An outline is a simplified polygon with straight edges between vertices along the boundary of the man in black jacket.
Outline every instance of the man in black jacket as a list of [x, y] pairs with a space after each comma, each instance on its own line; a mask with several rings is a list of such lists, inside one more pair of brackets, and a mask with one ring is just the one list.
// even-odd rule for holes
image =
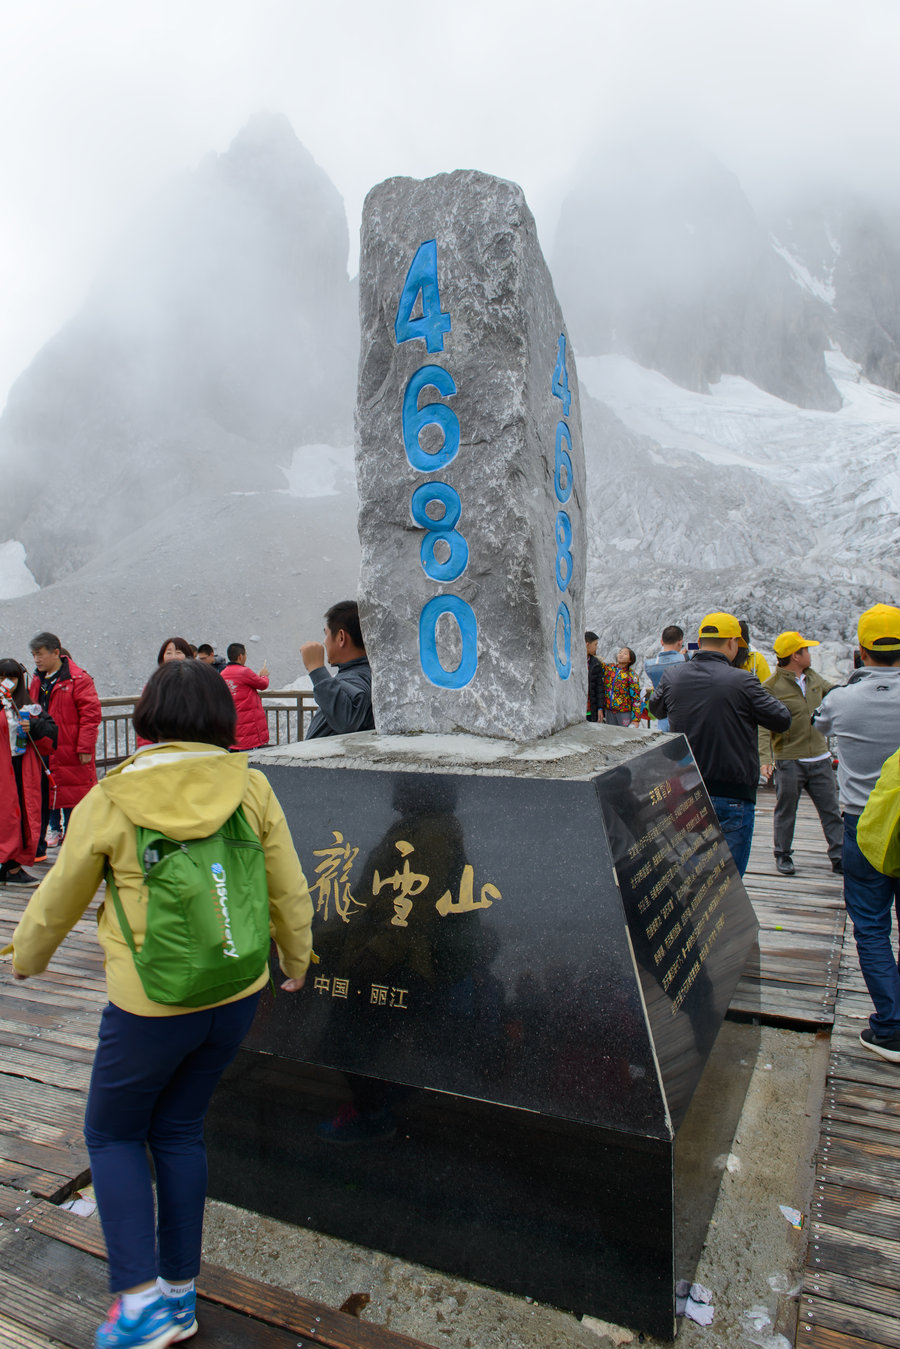
[[754, 674], [730, 665], [744, 641], [737, 618], [719, 611], [704, 618], [699, 629], [699, 650], [691, 661], [667, 668], [649, 704], [655, 717], [668, 717], [671, 732], [685, 733], [738, 870], [743, 876], [749, 859], [755, 814], [755, 797], [759, 778], [758, 725], [777, 731], [787, 730], [791, 716], [785, 705], [765, 691]]
[[[353, 601], [344, 601], [332, 606], [325, 615], [324, 643], [306, 642], [300, 648], [301, 657], [312, 681], [314, 695], [318, 708], [310, 722], [305, 739], [344, 734], [374, 729], [371, 692], [371, 671], [362, 636], [357, 603]], [[336, 677], [329, 676], [325, 662], [337, 668]]]
[[588, 671], [588, 694], [586, 716], [586, 720], [596, 722], [604, 720], [604, 700], [603, 667], [597, 656], [598, 636], [594, 631], [586, 630], [585, 637]]

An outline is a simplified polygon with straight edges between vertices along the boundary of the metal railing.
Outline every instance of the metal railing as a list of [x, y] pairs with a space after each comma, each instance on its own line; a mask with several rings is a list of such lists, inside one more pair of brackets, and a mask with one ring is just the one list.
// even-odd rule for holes
[[[105, 770], [121, 762], [136, 750], [136, 738], [132, 721], [133, 710], [139, 695], [101, 698], [102, 719], [97, 738], [96, 763], [98, 770]], [[270, 745], [285, 744], [302, 740], [317, 705], [310, 690], [268, 690], [260, 695], [268, 719]]]

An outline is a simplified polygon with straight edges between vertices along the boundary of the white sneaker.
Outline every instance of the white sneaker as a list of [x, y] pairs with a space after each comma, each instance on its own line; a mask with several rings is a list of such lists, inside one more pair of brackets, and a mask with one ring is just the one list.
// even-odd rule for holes
[[48, 830], [46, 837], [46, 846], [49, 848], [58, 848], [62, 841], [62, 836], [59, 831], [53, 830]]

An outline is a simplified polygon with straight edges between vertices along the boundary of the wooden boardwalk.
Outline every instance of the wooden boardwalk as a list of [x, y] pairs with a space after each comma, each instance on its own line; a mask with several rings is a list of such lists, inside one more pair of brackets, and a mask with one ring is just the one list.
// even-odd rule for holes
[[[817, 817], [806, 801], [801, 804], [794, 855], [799, 874], [787, 880], [775, 872], [771, 840], [772, 794], [761, 792], [747, 888], [760, 922], [761, 969], [741, 982], [731, 1008], [738, 1014], [809, 1030], [834, 1025], [813, 1208], [808, 1227], [810, 1246], [796, 1342], [805, 1349], [900, 1349], [900, 1070], [860, 1047], [857, 1036], [870, 1011], [842, 903], [840, 878], [831, 873]], [[101, 958], [91, 912], [68, 939], [46, 977], [23, 984], [0, 982], [0, 1349], [86, 1349], [109, 1302], [100, 1228], [56, 1207], [89, 1176], [81, 1125], [99, 1014], [105, 1000]], [[193, 1344], [270, 1349], [317, 1344], [342, 1349], [415, 1349], [416, 1342], [366, 1321], [206, 1264], [198, 1282], [202, 1303], [202, 1327]], [[0, 945], [7, 942], [27, 897], [0, 888]]]
[[[47, 973], [39, 979], [13, 984], [7, 971], [0, 986], [0, 1349], [88, 1349], [110, 1303], [100, 1226], [59, 1208], [58, 1204], [89, 1179], [89, 1162], [81, 1130], [100, 1013], [106, 1001], [101, 951], [94, 934], [94, 907], [63, 944]], [[201, 1328], [190, 1344], [225, 1349], [292, 1349], [299, 1344], [334, 1349], [424, 1349], [420, 1342], [348, 1314], [205, 1263], [198, 1280]], [[0, 947], [7, 944], [28, 898], [0, 887]]]
[[730, 1006], [733, 1013], [758, 1016], [765, 1022], [811, 1029], [830, 1027], [833, 1023], [846, 915], [843, 903], [841, 877], [832, 873], [818, 816], [805, 796], [801, 801], [794, 838], [795, 877], [781, 877], [775, 869], [772, 835], [774, 790], [760, 790], [757, 803], [757, 816], [750, 862], [744, 881], [760, 925], [760, 975], [744, 975]]
[[808, 1258], [801, 1301], [797, 1345], [804, 1349], [900, 1349], [900, 1066], [883, 1060], [859, 1044], [859, 1033], [867, 1024], [872, 1005], [860, 974], [853, 940], [849, 929], [840, 969], [840, 984], [822, 1117], [809, 1236]]

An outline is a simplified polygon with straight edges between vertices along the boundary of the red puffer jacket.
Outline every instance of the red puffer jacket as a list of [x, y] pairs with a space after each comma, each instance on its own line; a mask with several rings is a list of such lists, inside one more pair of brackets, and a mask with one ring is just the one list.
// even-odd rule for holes
[[38, 730], [53, 732], [52, 722], [44, 715], [37, 719], [32, 719], [33, 743], [29, 743], [22, 759], [22, 781], [24, 804], [24, 821], [20, 805], [12, 761], [12, 754], [5, 713], [0, 706], [0, 862], [14, 861], [28, 867], [34, 862], [41, 824], [41, 776], [44, 770], [38, 753], [46, 755], [53, 750], [53, 741], [47, 733], [41, 737], [37, 734]]
[[[63, 658], [59, 675], [51, 691], [47, 710], [58, 728], [57, 749], [50, 755], [50, 768], [53, 781], [50, 803], [52, 809], [74, 807], [97, 781], [94, 759], [98, 729], [101, 721], [101, 707], [92, 678], [67, 658]], [[40, 701], [41, 676], [36, 673], [30, 687], [30, 699], [36, 703]], [[79, 760], [79, 754], [90, 754], [90, 761], [83, 765]]]
[[233, 697], [237, 714], [237, 724], [235, 744], [231, 748], [247, 750], [265, 745], [270, 741], [267, 717], [257, 690], [268, 688], [269, 680], [267, 676], [258, 675], [245, 665], [229, 663], [221, 673]]

